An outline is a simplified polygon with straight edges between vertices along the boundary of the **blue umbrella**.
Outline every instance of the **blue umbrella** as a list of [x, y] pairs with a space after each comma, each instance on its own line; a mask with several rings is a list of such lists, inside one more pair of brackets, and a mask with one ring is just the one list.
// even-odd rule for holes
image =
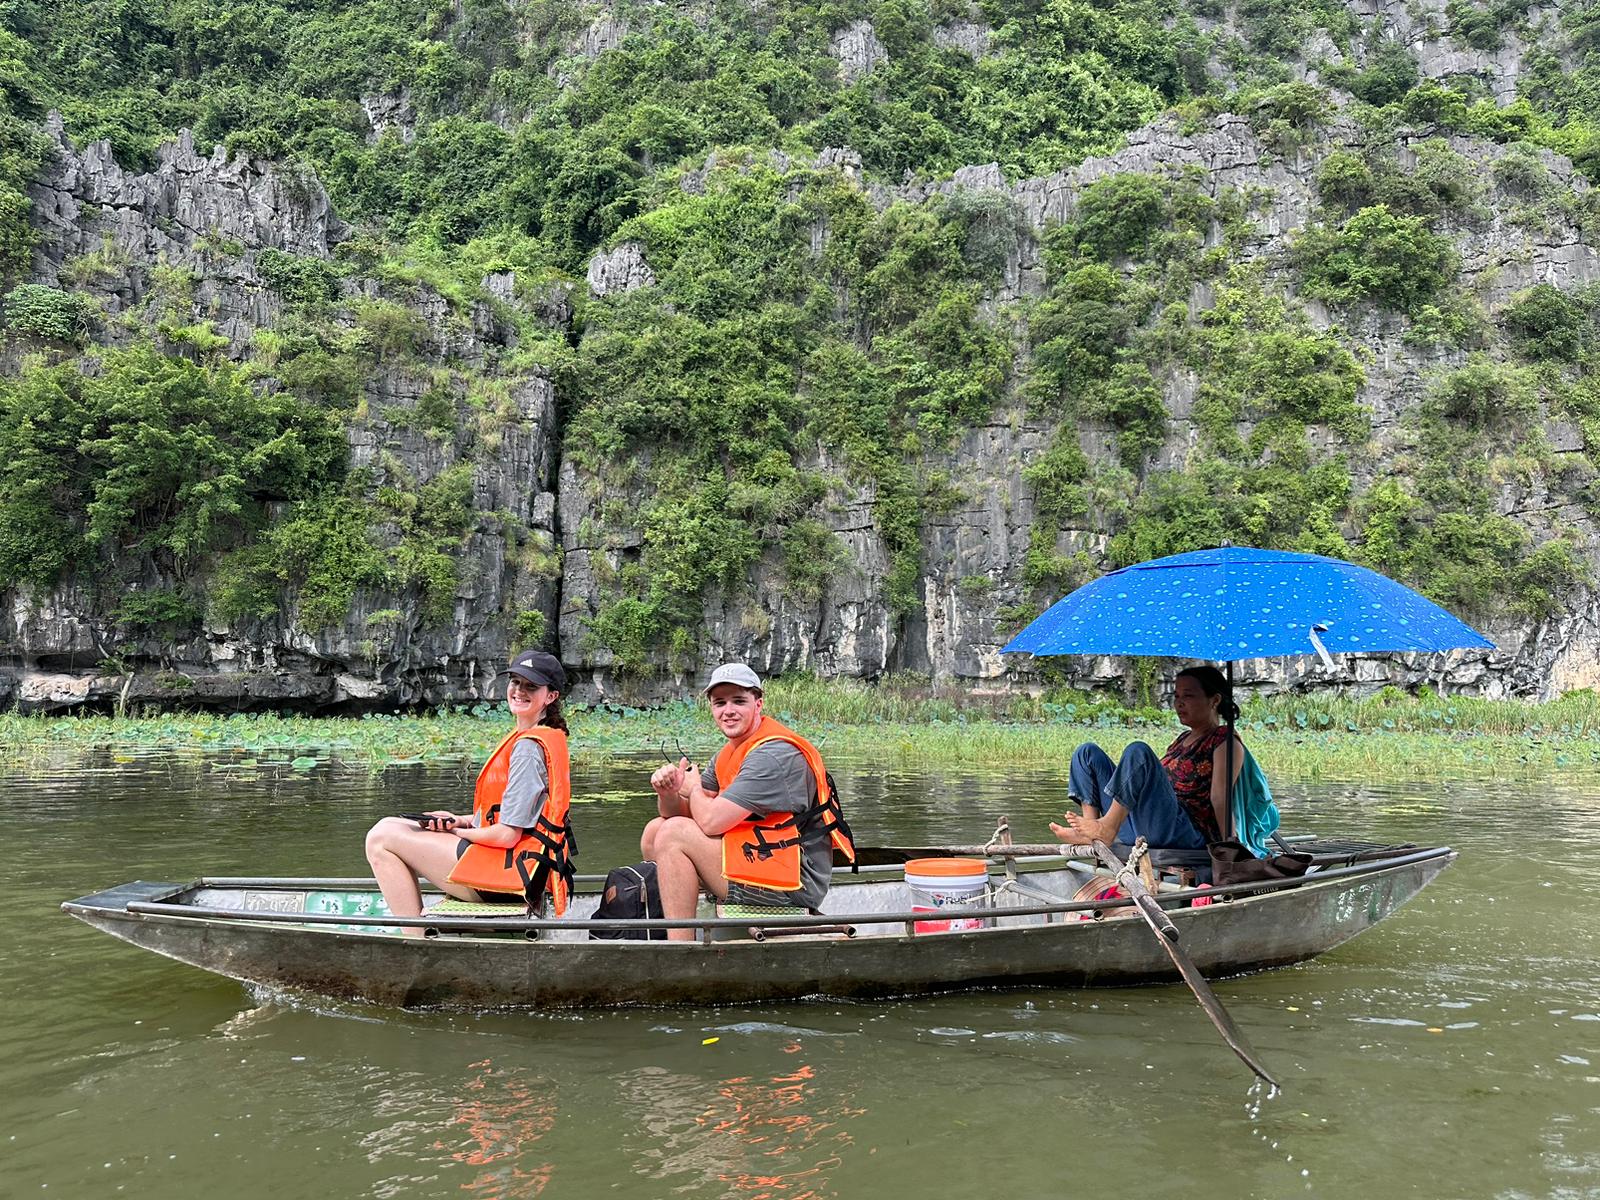
[[1070, 593], [1023, 629], [1001, 651], [1044, 655], [1126, 655], [1188, 658], [1225, 662], [1286, 655], [1446, 650], [1460, 648], [1493, 648], [1493, 643], [1425, 597], [1367, 568], [1323, 556], [1240, 547], [1225, 547], [1170, 556], [1117, 570]]
[[[1317, 555], [1230, 546], [1175, 555], [1120, 569], [1075, 590], [1043, 613], [1002, 648], [1002, 653], [1105, 655], [1172, 657], [1225, 662], [1230, 685], [1235, 660], [1316, 653], [1331, 665], [1330, 654], [1494, 648], [1492, 642], [1423, 596], [1364, 567]], [[1232, 775], [1233, 740], [1228, 738], [1228, 775]]]

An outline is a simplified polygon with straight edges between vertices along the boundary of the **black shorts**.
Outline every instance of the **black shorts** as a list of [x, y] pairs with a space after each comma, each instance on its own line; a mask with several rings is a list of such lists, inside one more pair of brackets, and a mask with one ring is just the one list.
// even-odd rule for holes
[[[525, 898], [522, 892], [506, 893], [471, 889], [481, 902], [495, 904], [525, 904]], [[457, 861], [463, 856], [468, 848], [474, 844], [466, 839], [458, 838], [457, 842], [456, 855]]]

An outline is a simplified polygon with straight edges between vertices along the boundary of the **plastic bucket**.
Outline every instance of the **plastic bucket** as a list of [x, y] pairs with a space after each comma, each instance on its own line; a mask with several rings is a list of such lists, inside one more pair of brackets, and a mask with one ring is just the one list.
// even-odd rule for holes
[[[934, 912], [949, 908], [985, 907], [988, 882], [987, 866], [982, 860], [961, 858], [931, 858], [909, 860], [905, 866], [905, 878], [911, 897], [911, 912]], [[982, 929], [989, 924], [989, 917], [973, 915], [914, 922], [914, 931], [918, 934]]]

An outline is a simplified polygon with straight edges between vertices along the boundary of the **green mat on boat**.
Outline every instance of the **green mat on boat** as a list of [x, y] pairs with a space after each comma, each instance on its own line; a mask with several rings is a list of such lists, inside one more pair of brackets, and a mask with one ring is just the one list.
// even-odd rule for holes
[[456, 916], [481, 916], [522, 917], [526, 914], [520, 902], [516, 903], [468, 902], [453, 898], [448, 898], [437, 904], [428, 908], [425, 915]]
[[718, 917], [729, 919], [756, 920], [780, 916], [799, 916], [808, 914], [808, 910], [802, 907], [782, 906], [761, 906], [720, 904], [716, 907]]

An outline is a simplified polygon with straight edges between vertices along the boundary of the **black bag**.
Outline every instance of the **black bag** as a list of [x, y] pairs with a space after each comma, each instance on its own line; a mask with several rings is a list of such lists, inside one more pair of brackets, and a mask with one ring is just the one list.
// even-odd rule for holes
[[1226, 840], [1211, 843], [1208, 848], [1212, 864], [1213, 886], [1224, 886], [1303, 876], [1313, 861], [1310, 854], [1295, 852], [1280, 853], [1264, 859], [1255, 858], [1250, 850], [1237, 840]]
[[[596, 919], [660, 919], [664, 917], [659, 890], [656, 864], [650, 860], [631, 865], [615, 868], [608, 872], [601, 900], [594, 915]], [[600, 940], [667, 940], [665, 929], [645, 930], [608, 930], [590, 929], [590, 938]]]

